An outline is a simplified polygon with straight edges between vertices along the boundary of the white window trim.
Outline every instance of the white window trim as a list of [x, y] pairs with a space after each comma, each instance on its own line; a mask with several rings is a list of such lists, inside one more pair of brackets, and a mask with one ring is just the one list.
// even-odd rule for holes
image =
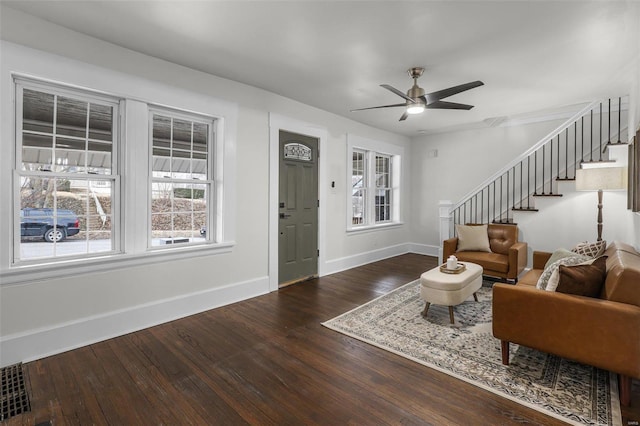
[[[348, 233], [367, 232], [403, 225], [401, 208], [402, 164], [404, 153], [404, 147], [385, 142], [365, 138], [351, 134], [347, 134], [347, 153], [346, 158], [347, 162], [346, 201], [346, 229]], [[368, 185], [366, 193], [371, 193], [375, 180], [375, 153], [391, 157], [391, 175], [392, 183], [391, 210], [392, 220], [376, 223], [374, 211], [375, 197], [370, 194], [365, 199], [364, 223], [360, 225], [353, 225], [352, 220], [352, 213], [353, 209], [351, 188], [353, 168], [352, 157], [354, 150], [365, 152], [365, 170], [368, 175]]]
[[[112, 230], [119, 230], [120, 217], [119, 213], [120, 197], [119, 149], [118, 145], [120, 129], [120, 123], [118, 119], [119, 110], [121, 103], [115, 96], [101, 95], [93, 91], [73, 88], [26, 77], [16, 76], [13, 80], [13, 95], [15, 99], [15, 105], [12, 116], [15, 128], [12, 161], [13, 161], [12, 186], [13, 207], [12, 218], [13, 229], [12, 236], [12, 252], [11, 265], [15, 268], [46, 265], [63, 261], [82, 261], [121, 253], [121, 239], [116, 235], [112, 236], [113, 242], [113, 249], [109, 251], [74, 255], [61, 257], [52, 257], [32, 259], [20, 259], [20, 210], [21, 202], [20, 197], [16, 195], [19, 189], [21, 177], [27, 175], [54, 178], [68, 178], [73, 177], [84, 180], [103, 180], [111, 182], [113, 203], [111, 212]], [[25, 88], [36, 90], [60, 96], [66, 96], [99, 104], [113, 106], [114, 136], [111, 155], [112, 159], [111, 174], [107, 175], [94, 175], [86, 173], [79, 173], [67, 174], [56, 172], [21, 172], [22, 158], [23, 122], [14, 112], [22, 109], [24, 99], [20, 96]], [[16, 149], [18, 140], [21, 149]]]
[[[73, 259], [66, 257], [29, 265], [13, 265], [13, 249], [5, 244], [0, 250], [0, 286], [11, 285], [34, 281], [55, 279], [83, 273], [155, 263], [196, 256], [204, 256], [230, 252], [235, 244], [235, 225], [236, 151], [235, 144], [238, 108], [237, 104], [179, 88], [52, 55], [19, 51], [9, 43], [2, 42], [6, 59], [1, 65], [0, 89], [7, 95], [0, 100], [2, 115], [0, 130], [2, 141], [15, 140], [15, 89], [14, 78], [36, 79], [47, 85], [52, 84], [123, 99], [120, 106], [120, 132], [123, 136], [119, 149], [120, 173], [124, 181], [147, 182], [146, 167], [136, 167], [148, 158], [146, 154], [140, 157], [140, 148], [147, 152], [148, 144], [138, 142], [148, 140], [147, 111], [149, 105], [160, 105], [215, 118], [217, 142], [214, 155], [224, 165], [214, 168], [217, 198], [212, 208], [215, 212], [217, 241], [201, 245], [149, 251], [146, 246], [146, 239], [133, 238], [131, 231], [146, 229], [147, 219], [136, 213], [141, 206], [133, 191], [122, 191], [120, 211], [121, 217], [120, 253]], [[3, 167], [0, 171], [0, 194], [12, 203], [4, 203], [0, 211], [0, 234], [14, 235], [14, 186], [15, 144], [11, 143], [11, 149], [0, 161]], [[141, 119], [142, 112], [144, 126], [127, 126], [128, 119]], [[19, 74], [11, 71], [18, 68], [22, 70]], [[142, 202], [146, 204], [146, 192]]]

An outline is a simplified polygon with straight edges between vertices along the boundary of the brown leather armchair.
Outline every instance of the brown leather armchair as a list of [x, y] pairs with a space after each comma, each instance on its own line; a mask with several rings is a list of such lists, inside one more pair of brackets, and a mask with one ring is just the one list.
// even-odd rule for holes
[[443, 259], [447, 259], [450, 255], [454, 255], [461, 261], [465, 261], [475, 263], [481, 265], [484, 270], [483, 274], [489, 276], [500, 278], [511, 281], [516, 282], [519, 274], [523, 271], [527, 264], [527, 242], [518, 242], [518, 229], [516, 225], [506, 224], [488, 224], [488, 235], [491, 252], [469, 251], [457, 251], [458, 242], [458, 238], [455, 237], [445, 240], [443, 244]]

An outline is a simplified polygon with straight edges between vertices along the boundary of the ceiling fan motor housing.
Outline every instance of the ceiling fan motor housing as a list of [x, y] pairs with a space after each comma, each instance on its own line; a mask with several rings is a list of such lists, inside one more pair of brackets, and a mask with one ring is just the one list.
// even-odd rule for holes
[[415, 99], [413, 100], [420, 103], [421, 99], [416, 99], [419, 98], [425, 95], [425, 91], [414, 83], [414, 86], [410, 88], [407, 92], [407, 96], [408, 96], [413, 99]]
[[[425, 95], [425, 91], [417, 85], [417, 79], [422, 75], [424, 71], [424, 67], [413, 67], [407, 71], [410, 77], [414, 79], [414, 83], [412, 87], [407, 91], [407, 96], [413, 99], [417, 103], [424, 103], [419, 98]], [[407, 101], [408, 105], [410, 103]]]

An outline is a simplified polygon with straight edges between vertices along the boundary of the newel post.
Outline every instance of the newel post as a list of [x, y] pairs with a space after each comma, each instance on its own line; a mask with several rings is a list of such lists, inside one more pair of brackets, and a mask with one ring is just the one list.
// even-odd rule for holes
[[440, 200], [439, 203], [439, 229], [440, 227], [439, 236], [439, 243], [438, 256], [439, 264], [443, 264], [443, 241], [450, 237], [450, 230], [452, 229], [453, 223], [452, 224], [453, 219], [451, 213], [451, 208], [454, 204], [449, 200]]

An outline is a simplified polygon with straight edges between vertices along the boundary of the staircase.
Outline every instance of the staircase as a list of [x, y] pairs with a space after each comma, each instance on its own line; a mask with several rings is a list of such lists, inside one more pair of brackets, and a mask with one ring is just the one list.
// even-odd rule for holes
[[514, 217], [516, 212], [534, 213], [538, 211], [536, 199], [562, 197], [561, 189], [562, 182], [575, 181], [576, 170], [584, 164], [614, 162], [610, 157], [611, 147], [618, 146], [625, 146], [627, 118], [624, 113], [628, 102], [628, 96], [592, 102], [507, 165], [471, 191], [449, 208], [449, 236], [455, 236], [455, 224], [476, 223], [494, 223], [515, 224]]

